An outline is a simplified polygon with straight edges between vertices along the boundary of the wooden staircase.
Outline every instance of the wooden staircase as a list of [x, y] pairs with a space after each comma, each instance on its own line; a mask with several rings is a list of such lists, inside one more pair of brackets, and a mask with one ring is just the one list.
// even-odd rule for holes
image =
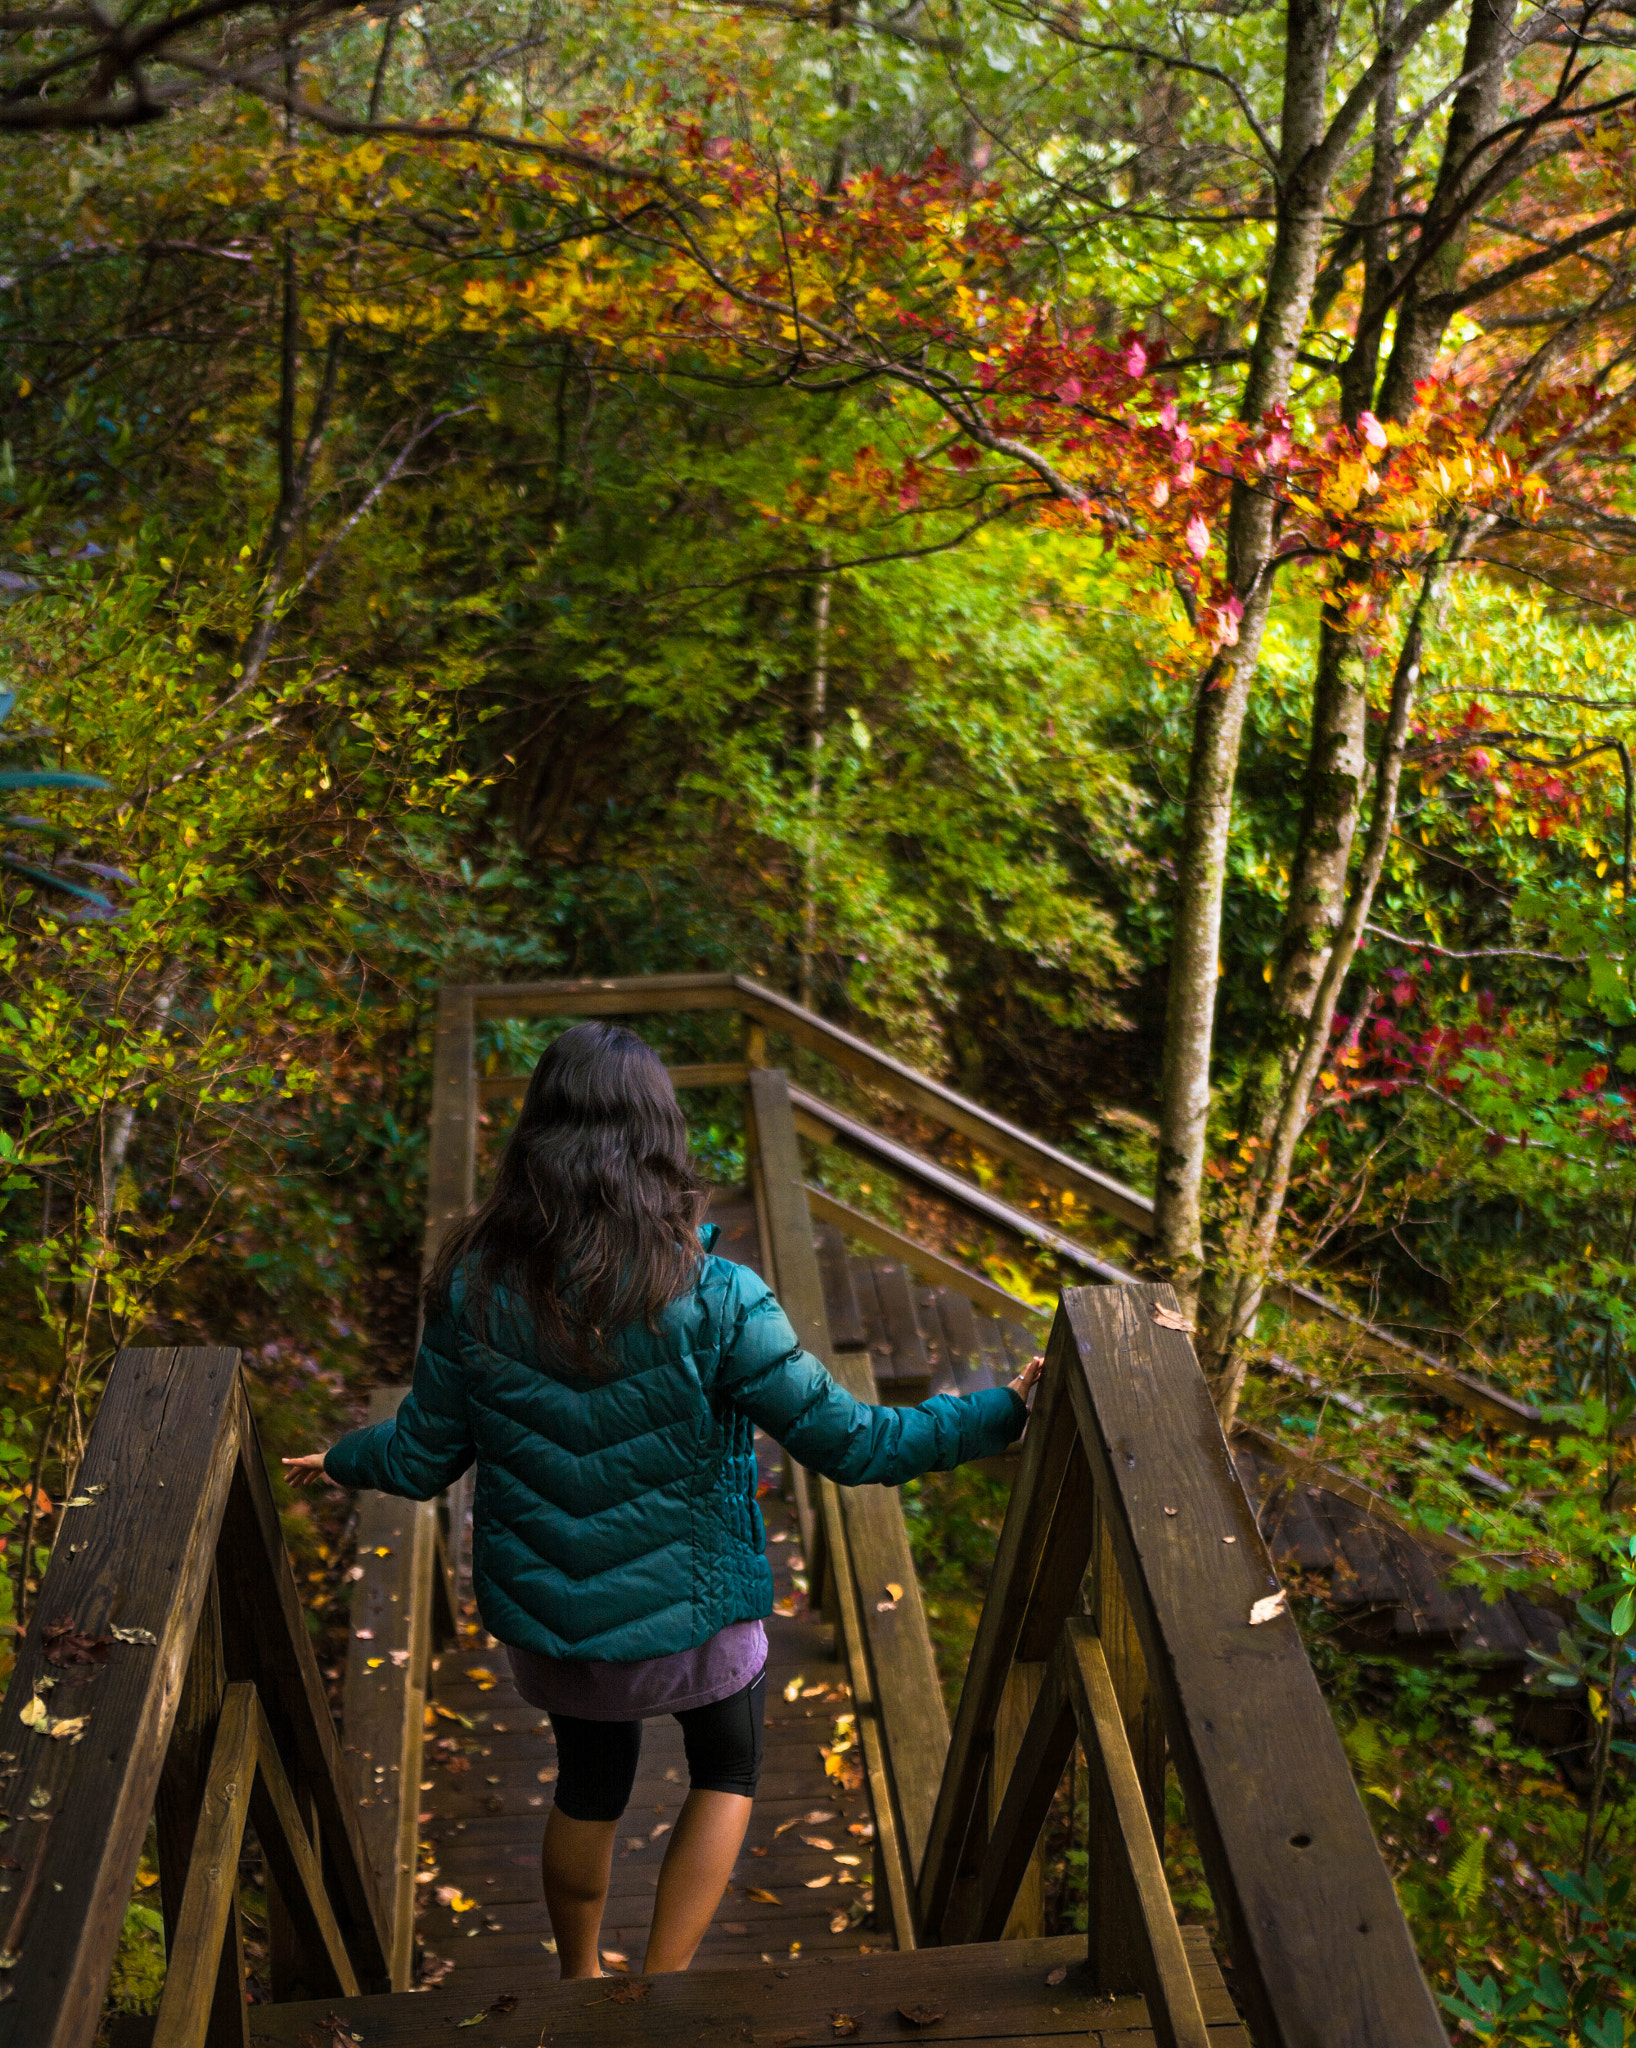
[[[363, 1500], [342, 1739], [332, 1727], [232, 1352], [122, 1352], [77, 1482], [88, 1504], [59, 1543], [0, 1715], [0, 2048], [90, 2048], [135, 1863], [154, 1821], [171, 1963], [158, 2015], [120, 2022], [115, 2048], [431, 2044], [468, 2025], [483, 2048], [598, 2042], [1055, 2041], [1059, 2036], [1171, 2048], [1443, 2048], [1445, 2037], [1262, 1537], [1171, 1296], [918, 1154], [917, 1178], [982, 1225], [1050, 1248], [1098, 1284], [1063, 1290], [954, 1724], [946, 1716], [897, 1494], [837, 1487], [783, 1463], [769, 1520], [812, 1597], [771, 1624], [779, 1691], [759, 1836], [692, 1973], [557, 1984], [529, 1878], [551, 1774], [548, 1734], [505, 1687], [503, 1654], [472, 1632], [462, 1594], [469, 1505], [460, 1487], [442, 1504]], [[1039, 1344], [1046, 1324], [1026, 1301], [811, 1185], [801, 1141], [903, 1150], [768, 1065], [769, 1028], [1130, 1222], [1142, 1199], [747, 981], [699, 976], [446, 992], [438, 1014], [427, 1249], [475, 1195], [482, 1104], [516, 1094], [517, 1076], [479, 1073], [479, 1024], [506, 1017], [738, 1009], [743, 1059], [676, 1069], [679, 1086], [743, 1089], [750, 1184], [715, 1203], [722, 1252], [755, 1265], [777, 1289], [803, 1342], [863, 1399], [912, 1400], [1004, 1381]], [[1024, 1903], [1043, 1821], [1076, 1742], [1092, 1783], [1090, 1937], [1043, 1939]], [[1177, 1925], [1160, 1857], [1167, 1770], [1178, 1776], [1232, 1961], [1232, 1997], [1200, 1931]], [[239, 1876], [257, 1874], [269, 1902], [270, 2002], [244, 2003]], [[662, 1830], [662, 1817], [627, 1843], [617, 1910], [635, 1926]], [[66, 1616], [108, 1650], [82, 1673], [59, 1666], [45, 1625]], [[679, 1777], [656, 1730], [632, 1810], [666, 1808]], [[822, 1802], [868, 1851], [868, 1871], [837, 1843]], [[776, 1869], [780, 1911], [750, 1897]], [[868, 1875], [867, 1916], [838, 1901]], [[797, 1884], [820, 1903], [785, 1914]]]

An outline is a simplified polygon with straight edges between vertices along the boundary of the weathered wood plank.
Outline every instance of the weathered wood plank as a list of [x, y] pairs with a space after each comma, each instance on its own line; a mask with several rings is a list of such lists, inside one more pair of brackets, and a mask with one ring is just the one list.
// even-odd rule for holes
[[[820, 1963], [781, 1961], [774, 1966], [689, 1971], [650, 1978], [638, 1999], [617, 1997], [629, 1984], [523, 1982], [496, 1975], [493, 1991], [518, 1994], [516, 2012], [488, 2019], [476, 2032], [486, 2048], [530, 2048], [543, 2038], [556, 2048], [742, 2048], [815, 2047], [838, 2038], [830, 2014], [841, 2010], [856, 2018], [858, 2031], [848, 2038], [866, 2048], [905, 2042], [913, 2031], [900, 2016], [900, 2007], [927, 2003], [945, 2015], [924, 2033], [926, 2040], [1026, 2044], [1107, 2038], [1134, 2044], [1147, 2019], [1140, 1999], [1100, 2000], [1088, 1994], [1080, 1961], [1084, 1938], [1068, 1936], [1022, 1942], [976, 1944], [897, 1955], [837, 1955]], [[324, 2002], [256, 2009], [257, 2048], [295, 2048], [303, 2031], [333, 2011], [373, 2048], [446, 2048], [455, 2025], [481, 2007], [478, 1996], [440, 1989], [409, 1999]], [[1243, 2036], [1207, 1949], [1192, 1945], [1213, 2048], [1228, 2048]]]
[[223, 1519], [220, 1552], [225, 1653], [229, 1678], [255, 1681], [279, 1753], [298, 1796], [312, 1798], [320, 1825], [324, 1867], [337, 1918], [360, 1982], [370, 1990], [390, 1985], [389, 1923], [366, 1847], [359, 1814], [284, 1545], [254, 1423], [240, 1389], [239, 1456]]
[[[824, 1293], [830, 1340], [836, 1351], [866, 1349], [868, 1340], [855, 1288], [843, 1234], [834, 1224], [817, 1221], [814, 1227], [814, 1241]], [[809, 1211], [814, 1206], [808, 1196]]]
[[[478, 1016], [659, 1013], [737, 1008], [756, 1037], [749, 1064], [766, 1065], [766, 1031], [769, 1026], [911, 1109], [965, 1135], [990, 1154], [1023, 1167], [1048, 1185], [1078, 1194], [1093, 1208], [1150, 1235], [1153, 1225], [1152, 1198], [1090, 1167], [749, 977], [699, 974], [481, 986], [470, 989]], [[1381, 1364], [1499, 1425], [1531, 1431], [1544, 1427], [1538, 1409], [1429, 1354], [1303, 1285], [1273, 1280], [1267, 1298], [1300, 1322], [1318, 1318], [1342, 1326], [1352, 1342]], [[1110, 1269], [1095, 1276], [1111, 1281], [1131, 1277]]]
[[[666, 1069], [676, 1090], [743, 1086], [751, 1068], [745, 1060], [674, 1065]], [[531, 1078], [530, 1074], [478, 1076], [476, 1084], [478, 1099], [482, 1102], [515, 1098], [525, 1094]]]
[[888, 1339], [892, 1346], [894, 1391], [898, 1399], [918, 1401], [929, 1391], [932, 1368], [917, 1317], [908, 1275], [898, 1262], [883, 1259], [872, 1262], [877, 1290]]
[[632, 1016], [742, 1009], [734, 975], [722, 973], [677, 973], [645, 976], [471, 984], [464, 989], [479, 1019], [627, 1015]]
[[1043, 1334], [1049, 1316], [977, 1273], [900, 1233], [879, 1219], [844, 1202], [807, 1182], [806, 1190], [813, 1217], [839, 1227], [846, 1236], [896, 1260], [928, 1284], [947, 1287], [992, 1316], [1006, 1316], [1039, 1322]]
[[[96, 2035], [104, 1991], [205, 1601], [239, 1427], [238, 1356], [229, 1349], [123, 1350], [114, 1363], [77, 1481], [89, 1507], [69, 1509], [0, 1712], [0, 1751], [16, 1765], [5, 1780], [7, 1809], [28, 1818], [10, 1837], [24, 1868], [0, 1890], [0, 1946], [17, 1955], [0, 2015], [3, 2048], [86, 2048]], [[47, 1740], [19, 1720], [41, 1677], [54, 1676], [45, 1660], [41, 1628], [68, 1615], [85, 1632], [106, 1635], [111, 1624], [152, 1632], [153, 1646], [119, 1644], [106, 1664], [43, 1695], [55, 1718], [89, 1717], [82, 1741]]]
[[[1154, 1309], [1178, 1313], [1169, 1287], [1066, 1290], [1063, 1303], [1078, 1354], [1069, 1389], [1190, 1812], [1254, 2032], [1271, 2048], [1444, 2048], [1445, 2037], [1334, 1730], [1292, 1620], [1286, 1613], [1252, 1627], [1249, 1611], [1278, 1584], [1220, 1432], [1205, 1383], [1184, 1332], [1155, 1324]], [[1276, 1768], [1268, 1768], [1268, 1741], [1276, 1740]]]
[[951, 1741], [917, 1882], [922, 1939], [939, 1940], [955, 1887], [967, 1834], [976, 1815], [979, 1792], [1008, 1671], [1015, 1658], [1027, 1608], [1075, 1444], [1065, 1397], [1072, 1338], [1067, 1321], [1059, 1315], [1046, 1350], [1046, 1363], [1023, 1442], [1021, 1459], [958, 1705]]
[[[239, 1912], [238, 1860], [248, 1818], [257, 1759], [257, 1711], [255, 1686], [240, 1681], [226, 1686], [193, 1843], [175, 1941], [169, 1953], [164, 1990], [156, 2017], [153, 2048], [217, 2048], [220, 2032], [212, 2027], [214, 1997], [224, 1946]], [[237, 2033], [245, 2038], [243, 1998], [238, 1999]]]
[[[1106, 1831], [1116, 1849], [1118, 1889], [1129, 1888], [1142, 1926], [1141, 1985], [1159, 2048], [1207, 2048], [1205, 2024], [1179, 1931], [1145, 1797], [1126, 1735], [1122, 1711], [1097, 1634], [1087, 1623], [1067, 1622], [1058, 1656], [1061, 1680], [1073, 1705], [1090, 1776], [1092, 1805], [1104, 1807], [1114, 1825]], [[1134, 1987], [1109, 1976], [1102, 1964], [1101, 1900], [1093, 1890], [1088, 1964], [1094, 1987], [1116, 1994]], [[1105, 1867], [1092, 1873], [1094, 1884], [1116, 1872]]]
[[[412, 1974], [416, 1813], [423, 1741], [423, 1713], [431, 1645], [431, 1599], [438, 1546], [435, 1505], [366, 1491], [359, 1499], [355, 1559], [364, 1576], [354, 1583], [343, 1693], [342, 1727], [357, 1797], [361, 1833], [390, 1923], [392, 1987], [408, 1991]], [[393, 1387], [373, 1389], [368, 1410], [371, 1423], [393, 1416], [408, 1389]]]
[[[894, 1799], [893, 1828], [901, 1824], [906, 1896], [895, 1904], [908, 1912], [907, 1877], [919, 1860], [947, 1741], [947, 1725], [920, 1593], [897, 1495], [887, 1488], [836, 1488], [834, 1514], [824, 1493], [826, 1539], [843, 1611], [853, 1599], [867, 1669], [853, 1671], [854, 1693], [867, 1688], [879, 1718], [885, 1771]], [[780, 1070], [757, 1070], [750, 1079], [755, 1135], [779, 1294], [800, 1340], [861, 1400], [874, 1398], [862, 1353], [835, 1353], [829, 1335], [786, 1078]], [[901, 1947], [914, 1940], [912, 1916], [898, 1922]], [[903, 1588], [895, 1602], [885, 1594], [888, 1583]]]
[[250, 1797], [250, 1809], [263, 1855], [291, 1926], [292, 1942], [301, 1956], [306, 1977], [316, 1992], [331, 1991], [344, 1996], [359, 1996], [359, 1985], [323, 1884], [321, 1872], [259, 1699], [252, 1694], [256, 1781]]
[[[980, 1942], [1006, 1937], [1015, 1902], [1030, 1872], [1038, 1869], [1038, 1841], [1073, 1746], [1076, 1730], [1073, 1709], [1055, 1658], [1040, 1671], [1027, 1724], [1015, 1742], [995, 1745], [996, 1770], [991, 1774], [989, 1837], [981, 1868], [974, 1917], [974, 1939]], [[1003, 1777], [1003, 1797], [993, 1798], [992, 1780]]]
[[810, 1120], [812, 1136], [825, 1131], [827, 1140], [892, 1171], [1023, 1246], [1050, 1250], [1087, 1276], [1113, 1285], [1130, 1280], [1131, 1273], [1027, 1211], [996, 1197], [921, 1152], [890, 1137], [805, 1090], [792, 1085], [789, 1095], [798, 1117]]
[[[869, 1486], [840, 1489], [841, 1509], [884, 1730], [910, 1870], [917, 1868], [923, 1855], [949, 1740], [949, 1726], [921, 1595], [900, 1502], [894, 1489]], [[872, 1398], [859, 1354], [843, 1354], [832, 1362], [836, 1375], [860, 1400]], [[893, 1585], [902, 1589], [894, 1601], [888, 1591]]]

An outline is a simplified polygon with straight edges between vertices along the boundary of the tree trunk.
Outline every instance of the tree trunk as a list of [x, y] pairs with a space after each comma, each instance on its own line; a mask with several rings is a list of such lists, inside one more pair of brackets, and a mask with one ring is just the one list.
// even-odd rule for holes
[[[1229, 513], [1227, 548], [1229, 579], [1244, 608], [1237, 645], [1218, 654], [1200, 680], [1196, 702], [1169, 978], [1155, 1205], [1153, 1262], [1189, 1304], [1195, 1300], [1203, 1265], [1202, 1183], [1206, 1141], [1223, 889], [1233, 790], [1245, 714], [1271, 597], [1269, 568], [1275, 540], [1275, 509], [1270, 495], [1235, 484]], [[1334, 18], [1312, 0], [1292, 0], [1287, 13], [1277, 232], [1239, 417], [1254, 425], [1286, 398], [1311, 303], [1322, 239], [1329, 175], [1318, 166]]]
[[1338, 998], [1363, 933], [1396, 824], [1402, 766], [1416, 699], [1427, 631], [1434, 621], [1450, 572], [1469, 544], [1469, 529], [1462, 525], [1424, 574], [1398, 655], [1382, 742], [1376, 764], [1370, 829], [1360, 869], [1316, 991], [1299, 1052], [1272, 1126], [1261, 1167], [1260, 1182], [1228, 1308], [1218, 1357], [1217, 1404], [1224, 1428], [1231, 1428], [1247, 1368], [1246, 1340], [1254, 1327], [1287, 1192], [1296, 1145], [1305, 1126], [1311, 1094], [1327, 1048]]
[[[1239, 1355], [1254, 1328], [1291, 1168], [1279, 1135], [1303, 1127], [1316, 1063], [1303, 1087], [1298, 1077], [1308, 1064], [1320, 991], [1329, 987], [1366, 773], [1367, 683], [1355, 604], [1371, 580], [1366, 562], [1338, 564], [1321, 623], [1310, 748], [1291, 883], [1266, 1024], [1251, 1066], [1238, 1123], [1252, 1154], [1223, 1260], [1212, 1285], [1204, 1351], [1227, 1419], [1235, 1409], [1245, 1369]], [[1390, 68], [1377, 94], [1371, 177], [1363, 208], [1364, 273], [1357, 331], [1339, 383], [1343, 418], [1354, 423], [1374, 397], [1383, 323], [1395, 302], [1399, 321], [1377, 408], [1385, 419], [1406, 419], [1416, 404], [1415, 386], [1435, 362], [1450, 317], [1434, 303], [1457, 276], [1470, 228], [1465, 202], [1473, 176], [1474, 151], [1497, 120], [1516, 0], [1474, 0], [1464, 45], [1461, 88], [1454, 98], [1432, 201], [1406, 256], [1393, 262], [1388, 228], [1401, 159], [1396, 137], [1398, 68]], [[1424, 636], [1427, 597], [1423, 584], [1404, 647]], [[1401, 17], [1396, 4], [1383, 26], [1389, 36]], [[1439, 591], [1453, 558], [1446, 553], [1437, 572]], [[1401, 654], [1392, 701], [1405, 672]], [[1332, 1017], [1338, 982], [1327, 1004]]]

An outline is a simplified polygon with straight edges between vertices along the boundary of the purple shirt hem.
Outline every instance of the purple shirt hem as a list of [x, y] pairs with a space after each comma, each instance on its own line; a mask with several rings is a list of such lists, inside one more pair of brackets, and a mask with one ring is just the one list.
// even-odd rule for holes
[[729, 1624], [702, 1645], [666, 1656], [630, 1662], [552, 1658], [523, 1648], [506, 1646], [515, 1684], [527, 1704], [544, 1712], [597, 1721], [630, 1721], [677, 1713], [728, 1699], [751, 1683], [765, 1667], [768, 1646], [763, 1622], [758, 1620]]

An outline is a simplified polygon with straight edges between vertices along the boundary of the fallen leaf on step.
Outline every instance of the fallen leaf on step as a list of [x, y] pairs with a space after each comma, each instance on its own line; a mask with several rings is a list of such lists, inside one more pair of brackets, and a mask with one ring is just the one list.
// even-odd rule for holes
[[651, 1829], [649, 1835], [649, 1840], [657, 1840], [671, 1829], [672, 1824], [668, 1822], [660, 1822]]
[[838, 1934], [846, 1932], [850, 1924], [850, 1915], [844, 1910], [833, 1915], [829, 1923], [829, 1930], [831, 1934]]
[[804, 1676], [798, 1675], [790, 1680], [783, 1689], [783, 1697], [786, 1702], [793, 1703], [799, 1698], [805, 1683]]
[[813, 1835], [805, 1835], [801, 1838], [807, 1846], [824, 1851], [832, 1851], [834, 1847], [833, 1841], [825, 1837]]
[[400, 1669], [406, 1667], [409, 1661], [410, 1653], [407, 1648], [389, 1650], [388, 1655], [393, 1666]]
[[423, 1952], [419, 1976], [422, 1987], [436, 1986], [444, 1980], [454, 1967], [453, 1960]]
[[833, 1881], [833, 1873], [825, 1873], [813, 1879], [805, 1881], [805, 1888], [813, 1889], [825, 1887]]
[[731, 1936], [743, 1936], [748, 1934], [748, 1923], [728, 1922], [719, 1923], [720, 1931]]
[[598, 2002], [611, 2002], [625, 2004], [637, 2003], [648, 1996], [652, 1987], [647, 1981], [631, 1981], [613, 1985]]
[[356, 1639], [363, 1641], [374, 1641], [374, 1631], [369, 1628], [359, 1628], [354, 1631]]
[[946, 2009], [926, 2003], [898, 2007], [899, 2016], [912, 2026], [925, 2027], [935, 2024], [946, 2016]]
[[504, 2016], [515, 2010], [519, 2001], [515, 1994], [503, 1994], [482, 2010], [468, 2018], [452, 2022], [459, 2028], [473, 2027], [490, 2017]]
[[1055, 1987], [1063, 1983], [1067, 1976], [1067, 1965], [1060, 1965], [1048, 1974], [1046, 1981], [1048, 1986]]
[[1259, 1625], [1270, 1621], [1286, 1610], [1286, 1592], [1281, 1588], [1275, 1593], [1257, 1600], [1252, 1607], [1249, 1617], [1250, 1625]]
[[801, 1817], [801, 1824], [808, 1825], [816, 1825], [840, 1818], [839, 1814], [833, 1809], [815, 1809], [809, 1811]]
[[537, 1782], [543, 1784], [552, 1783], [558, 1776], [556, 1767], [544, 1767], [536, 1772]]
[[1193, 1326], [1182, 1313], [1155, 1302], [1151, 1309], [1152, 1321], [1161, 1328], [1178, 1331], [1189, 1335], [1193, 1334]]
[[621, 1969], [628, 1968], [628, 1957], [625, 1952], [610, 1950], [601, 1950], [601, 1960], [606, 1964], [610, 1964]]
[[836, 2038], [848, 2038], [856, 2035], [859, 2030], [859, 2021], [856, 2016], [842, 2011], [833, 2011], [829, 2016], [833, 2033]]
[[903, 1598], [904, 1588], [896, 1582], [887, 1582], [885, 1589], [888, 1598], [895, 1602]]
[[468, 1911], [474, 1907], [476, 1901], [463, 1895], [457, 1886], [450, 1884], [437, 1886], [434, 1895], [437, 1903], [447, 1906], [457, 1913]]
[[338, 2015], [331, 2013], [305, 2027], [298, 2038], [299, 2048], [350, 2048], [362, 2038], [351, 2030]]
[[862, 1860], [859, 1856], [851, 1854], [836, 1854], [833, 1860], [839, 1865], [849, 1867], [858, 1867]]
[[146, 1628], [111, 1625], [110, 1634], [115, 1641], [131, 1645], [153, 1647], [157, 1646], [157, 1639], [154, 1633]]
[[765, 1889], [751, 1887], [746, 1889], [745, 1896], [753, 1901], [773, 1905], [781, 1905], [781, 1899], [776, 1895]]

